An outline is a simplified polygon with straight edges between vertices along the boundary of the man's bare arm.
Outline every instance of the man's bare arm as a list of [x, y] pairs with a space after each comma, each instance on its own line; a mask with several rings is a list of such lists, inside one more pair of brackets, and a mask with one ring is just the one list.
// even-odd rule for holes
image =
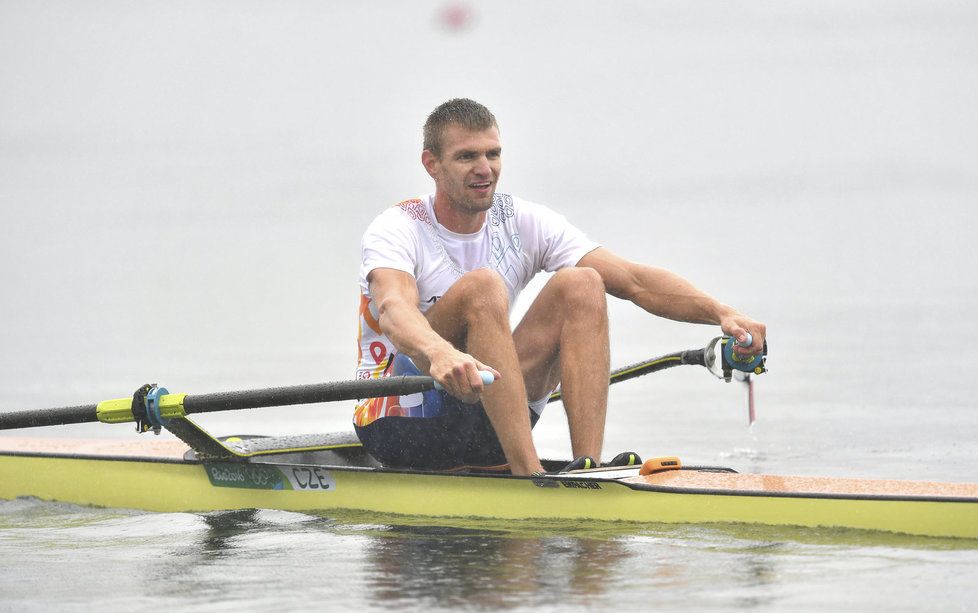
[[585, 255], [579, 262], [577, 266], [594, 268], [601, 275], [608, 293], [616, 297], [630, 301], [654, 315], [685, 322], [720, 325], [723, 332], [739, 340], [745, 340], [746, 332], [750, 332], [754, 340], [750, 348], [758, 352], [763, 346], [766, 330], [764, 324], [742, 314], [732, 307], [721, 303], [692, 285], [689, 281], [665, 269], [640, 264], [624, 259], [605, 248], [598, 248]]
[[426, 370], [452, 395], [466, 402], [475, 402], [485, 388], [478, 370], [489, 370], [499, 379], [500, 373], [459, 350], [436, 332], [418, 308], [419, 293], [414, 278], [407, 273], [394, 269], [380, 268], [372, 271], [368, 277], [371, 296], [376, 305], [381, 329], [399, 351], [411, 357], [422, 370]]

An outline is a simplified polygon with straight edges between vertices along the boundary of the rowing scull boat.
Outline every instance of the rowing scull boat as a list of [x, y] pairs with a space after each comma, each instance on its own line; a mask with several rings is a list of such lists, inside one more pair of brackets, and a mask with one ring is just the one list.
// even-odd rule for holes
[[204, 459], [180, 440], [118, 442], [59, 439], [0, 438], [0, 498], [35, 497], [39, 499], [103, 507], [133, 508], [161, 512], [192, 512], [260, 508], [318, 513], [345, 510], [444, 518], [539, 519], [657, 523], [739, 523], [782, 526], [853, 528], [938, 537], [978, 538], [978, 484], [798, 477], [748, 474], [712, 467], [688, 467], [644, 474], [640, 468], [607, 468], [538, 477], [469, 473], [442, 473], [382, 468], [372, 461], [352, 435], [327, 435], [303, 439], [270, 437], [226, 442], [247, 452], [240, 458]]

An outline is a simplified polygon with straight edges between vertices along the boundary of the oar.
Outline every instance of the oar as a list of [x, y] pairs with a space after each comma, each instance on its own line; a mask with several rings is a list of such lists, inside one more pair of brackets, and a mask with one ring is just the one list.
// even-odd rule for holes
[[[147, 408], [142, 412], [143, 402], [128, 398], [109, 400], [96, 404], [0, 413], [0, 430], [94, 422], [121, 423], [144, 420], [156, 425], [165, 420], [198, 413], [337, 401], [418, 393], [439, 387], [430, 376], [393, 376], [384, 378], [346, 381], [194, 395], [171, 394], [164, 388], [149, 385], [141, 392]], [[703, 365], [716, 375], [729, 381], [731, 369], [746, 369], [746, 363], [733, 363], [724, 357], [723, 347], [727, 339], [718, 336], [706, 348], [675, 352], [618, 369], [610, 373], [609, 384], [615, 383], [684, 364]], [[488, 385], [494, 378], [490, 372], [481, 372], [483, 380]], [[548, 400], [552, 402], [561, 398], [561, 391], [557, 389]], [[753, 372], [764, 372], [763, 358], [759, 361]]]
[[[753, 424], [755, 420], [752, 380], [749, 373], [761, 374], [766, 371], [767, 346], [766, 342], [762, 353], [756, 356], [745, 358], [735, 357], [732, 350], [732, 341], [727, 337], [716, 337], [705, 348], [674, 352], [611, 371], [609, 378], [609, 385], [647, 374], [682, 365], [696, 365], [705, 366], [712, 374], [729, 382], [734, 372], [746, 375], [746, 380], [751, 384], [749, 390], [749, 423]], [[559, 388], [550, 395], [548, 402], [553, 402], [561, 399], [561, 392]], [[748, 332], [748, 338], [744, 344], [749, 345], [753, 340]]]
[[[682, 365], [693, 365], [708, 366], [706, 361], [709, 348], [680, 351], [650, 359], [617, 369], [611, 372], [609, 378], [609, 385], [655, 372]], [[557, 389], [550, 396], [547, 402], [553, 402], [561, 399], [562, 395], [561, 389]]]
[[734, 373], [734, 378], [746, 385], [748, 416], [748, 425], [751, 427], [756, 420], [756, 415], [754, 397], [754, 381], [750, 373], [740, 372], [739, 371]]
[[[418, 393], [439, 387], [431, 376], [392, 376], [383, 378], [333, 382], [261, 389], [189, 395], [185, 394], [168, 394], [164, 388], [156, 388], [162, 393], [155, 400], [160, 418], [167, 419], [198, 413], [348, 400]], [[122, 423], [136, 421], [132, 409], [133, 398], [123, 398], [87, 405], [8, 412], [0, 412], [0, 430], [82, 423], [101, 421], [105, 423]], [[483, 371], [482, 378], [486, 384], [493, 382], [493, 374]]]

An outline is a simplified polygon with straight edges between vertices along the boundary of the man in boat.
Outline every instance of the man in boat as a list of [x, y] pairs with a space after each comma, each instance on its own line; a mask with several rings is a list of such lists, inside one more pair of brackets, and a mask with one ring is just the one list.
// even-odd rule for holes
[[[469, 99], [453, 99], [437, 107], [425, 121], [422, 164], [435, 183], [435, 193], [402, 202], [378, 215], [364, 234], [362, 248], [358, 378], [427, 373], [443, 386], [444, 391], [364, 400], [355, 408], [354, 426], [367, 451], [385, 465], [438, 470], [469, 468], [509, 468], [513, 474], [526, 475], [544, 471], [530, 433], [553, 390], [559, 385], [568, 422], [575, 468], [589, 468], [600, 463], [605, 424], [610, 364], [606, 294], [629, 300], [652, 314], [679, 321], [719, 325], [723, 333], [744, 342], [750, 332], [753, 342], [738, 352], [760, 353], [767, 333], [764, 325], [707, 295], [673, 272], [626, 260], [594, 242], [552, 209], [495, 191], [501, 169], [502, 148], [496, 119], [486, 107]], [[510, 325], [510, 311], [518, 294], [538, 271], [554, 272], [514, 330]], [[486, 386], [478, 371], [491, 371], [496, 381]]]

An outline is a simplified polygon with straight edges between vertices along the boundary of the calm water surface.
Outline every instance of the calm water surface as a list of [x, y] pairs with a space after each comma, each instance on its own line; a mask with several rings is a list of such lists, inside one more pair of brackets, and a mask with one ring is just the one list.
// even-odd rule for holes
[[[349, 608], [616, 608], [818, 608], [889, 609], [915, 608], [966, 609], [964, 598], [973, 587], [975, 545], [953, 540], [924, 539], [846, 531], [697, 526], [578, 525], [550, 522], [443, 524], [430, 520], [355, 514], [323, 517], [264, 510], [192, 515], [95, 510], [31, 501], [16, 501], [0, 505], [3, 547], [12, 563], [3, 580], [5, 603], [11, 610], [88, 607], [92, 601], [134, 610], [187, 605], [213, 610], [275, 608], [300, 609], [321, 605]], [[40, 580], [46, 586], [42, 597], [36, 592]]]
[[[489, 104], [501, 122], [506, 162], [501, 188], [556, 207], [592, 236], [624, 255], [678, 271], [720, 298], [769, 323], [772, 371], [757, 383], [759, 421], [749, 430], [743, 390], [695, 369], [670, 371], [613, 386], [606, 447], [767, 473], [978, 481], [977, 274], [978, 130], [978, 11], [969, 3], [875, 2], [618, 3], [614, 8], [578, 2], [495, 3], [445, 15], [447, 3], [77, 3], [0, 1], [0, 410], [87, 403], [124, 396], [148, 380], [189, 394], [350, 378], [355, 360], [356, 271], [360, 231], [381, 208], [430, 188], [418, 160], [421, 121], [432, 107], [451, 96], [468, 95]], [[608, 608], [970, 610], [978, 593], [978, 543], [843, 531], [735, 527], [453, 522], [359, 514], [302, 515], [265, 510], [208, 514], [153, 514], [20, 500], [0, 502], [0, 610], [192, 607], [201, 610], [348, 608], [604, 609]], [[611, 304], [614, 364], [706, 344], [716, 330], [651, 319], [627, 304]], [[201, 416], [212, 432], [283, 434], [350, 429], [351, 406], [314, 406]], [[534, 434], [544, 456], [567, 457], [569, 447], [560, 406], [549, 407]], [[82, 425], [2, 434], [8, 436], [135, 438], [127, 426]]]

